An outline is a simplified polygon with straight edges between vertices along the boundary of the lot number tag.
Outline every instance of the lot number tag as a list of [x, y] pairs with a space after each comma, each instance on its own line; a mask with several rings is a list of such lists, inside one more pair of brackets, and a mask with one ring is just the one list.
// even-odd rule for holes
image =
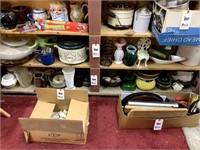
[[62, 89], [57, 89], [57, 99], [60, 100], [64, 100], [65, 96], [64, 94], [64, 90]]
[[185, 11], [182, 16], [182, 18], [180, 26], [180, 30], [188, 30], [190, 28], [190, 24], [192, 16], [192, 11]]
[[97, 75], [91, 75], [91, 85], [97, 85]]
[[162, 119], [156, 119], [154, 125], [154, 130], [161, 130], [163, 125], [164, 120]]
[[100, 48], [99, 44], [92, 44], [92, 57], [95, 58], [99, 58], [100, 56]]

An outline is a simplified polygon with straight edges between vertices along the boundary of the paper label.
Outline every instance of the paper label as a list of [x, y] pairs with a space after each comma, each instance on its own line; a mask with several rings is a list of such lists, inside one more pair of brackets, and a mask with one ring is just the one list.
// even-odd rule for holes
[[97, 75], [91, 75], [91, 85], [97, 85]]
[[60, 100], [64, 100], [65, 96], [64, 95], [64, 90], [62, 89], [57, 89], [57, 99]]
[[95, 58], [99, 58], [100, 56], [100, 48], [99, 44], [92, 44], [92, 57]]
[[163, 125], [164, 119], [156, 119], [154, 125], [154, 130], [161, 130]]
[[192, 11], [184, 11], [182, 17], [182, 18], [180, 26], [180, 30], [188, 30], [189, 29], [192, 16]]

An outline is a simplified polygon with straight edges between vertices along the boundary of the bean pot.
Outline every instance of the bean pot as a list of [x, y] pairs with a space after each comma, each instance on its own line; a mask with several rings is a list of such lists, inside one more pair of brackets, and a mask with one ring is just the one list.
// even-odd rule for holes
[[108, 14], [107, 22], [108, 20], [108, 25], [115, 28], [128, 28], [132, 25], [134, 9], [132, 4], [131, 6], [131, 3], [125, 2], [121, 2], [117, 1], [119, 2], [114, 2], [109, 4], [109, 10], [107, 16]]

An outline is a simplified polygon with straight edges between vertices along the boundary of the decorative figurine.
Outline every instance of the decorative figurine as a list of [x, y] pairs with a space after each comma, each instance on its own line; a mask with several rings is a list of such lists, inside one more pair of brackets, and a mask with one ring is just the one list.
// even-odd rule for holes
[[149, 59], [149, 55], [148, 51], [147, 51], [151, 44], [151, 40], [148, 38], [140, 38], [138, 41], [138, 45], [137, 60], [137, 66], [140, 66], [141, 61], [144, 59], [145, 59], [145, 66], [147, 66], [147, 62]]
[[67, 7], [66, 9], [66, 4], [64, 2], [60, 1], [53, 1], [51, 2], [50, 3], [50, 8], [49, 12], [51, 16], [52, 20], [67, 21], [69, 21]]

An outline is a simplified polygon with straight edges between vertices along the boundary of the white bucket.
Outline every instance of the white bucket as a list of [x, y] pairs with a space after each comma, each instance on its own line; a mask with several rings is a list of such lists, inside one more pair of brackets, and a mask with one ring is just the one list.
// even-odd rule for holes
[[183, 57], [187, 58], [186, 59], [185, 61], [181, 61], [180, 63], [188, 66], [196, 66], [200, 65], [200, 46], [179, 46], [178, 50], [177, 51], [177, 55]]
[[[147, 8], [144, 8], [140, 9], [136, 11], [135, 12], [133, 26], [133, 31], [139, 33], [144, 33], [148, 31], [149, 23], [150, 23], [151, 15], [152, 14], [149, 10], [144, 10]], [[148, 13], [146, 13], [146, 11], [150, 12]]]
[[67, 89], [74, 89], [75, 88], [74, 83], [75, 69], [73, 68], [63, 68], [62, 71], [64, 75]]

